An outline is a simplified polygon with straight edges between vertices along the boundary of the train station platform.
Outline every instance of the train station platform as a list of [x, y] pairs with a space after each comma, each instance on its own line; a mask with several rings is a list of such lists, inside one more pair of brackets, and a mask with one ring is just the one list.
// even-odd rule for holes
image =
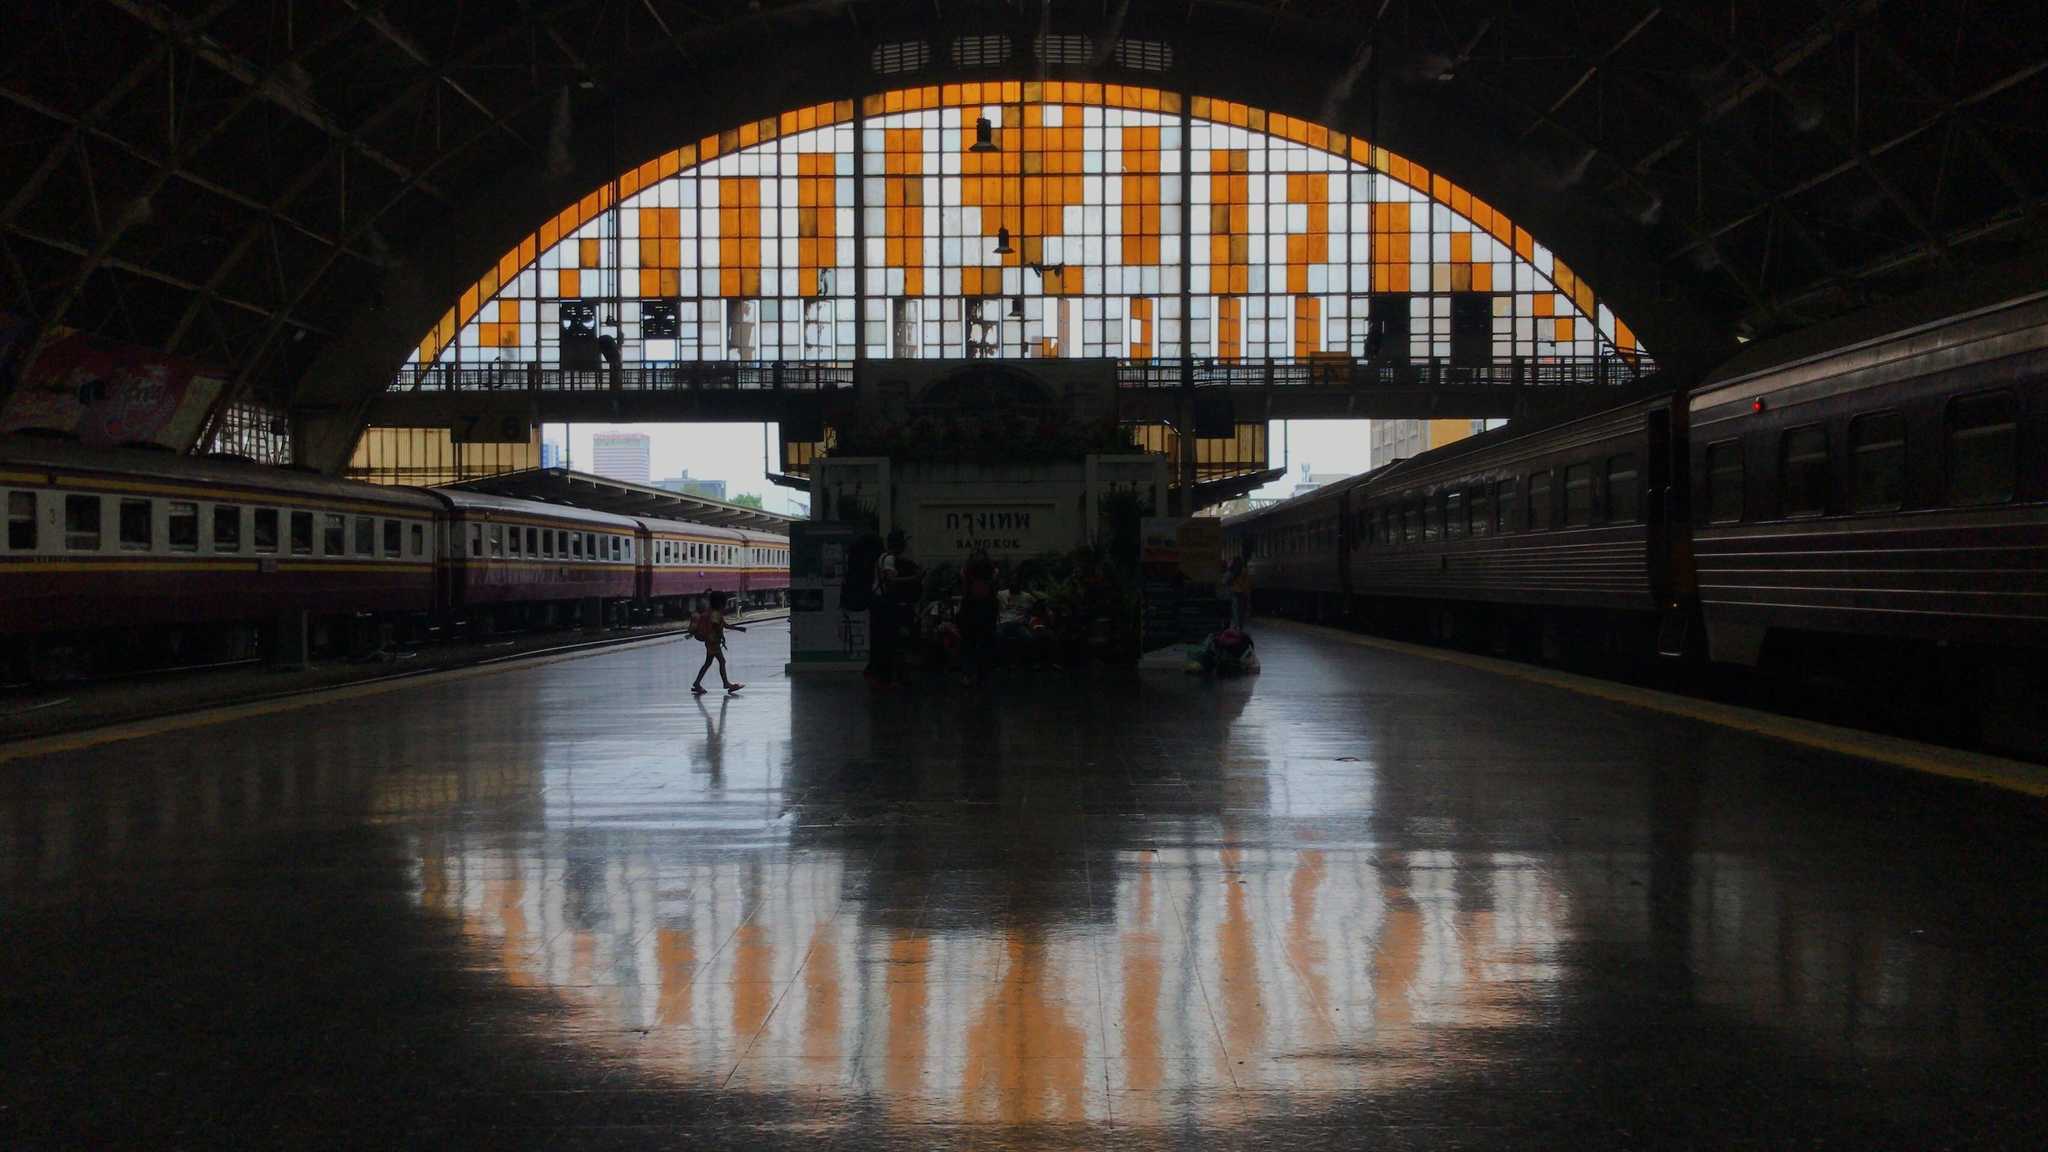
[[140, 725], [0, 752], [1, 1140], [8, 1147], [527, 1148], [1885, 1148], [2034, 1146], [2046, 1125], [2048, 845], [2039, 795], [1929, 774], [1905, 752], [1874, 763], [1817, 739], [1301, 627], [1259, 627], [1263, 674], [1235, 681], [1102, 669], [1009, 675], [991, 692], [875, 693], [855, 677], [783, 678], [784, 625], [761, 624], [733, 644], [741, 695], [690, 697], [700, 646], [671, 640]]

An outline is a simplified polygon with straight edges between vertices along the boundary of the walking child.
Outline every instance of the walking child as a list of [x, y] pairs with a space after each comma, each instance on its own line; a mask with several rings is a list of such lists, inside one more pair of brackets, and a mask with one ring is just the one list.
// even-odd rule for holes
[[691, 635], [705, 644], [706, 653], [691, 689], [694, 694], [701, 695], [707, 691], [702, 684], [703, 678], [715, 659], [724, 689], [728, 693], [735, 693], [744, 687], [743, 683], [731, 681], [728, 675], [724, 647], [726, 630], [745, 632], [744, 626], [726, 624], [720, 602], [712, 598], [693, 616], [690, 627]]

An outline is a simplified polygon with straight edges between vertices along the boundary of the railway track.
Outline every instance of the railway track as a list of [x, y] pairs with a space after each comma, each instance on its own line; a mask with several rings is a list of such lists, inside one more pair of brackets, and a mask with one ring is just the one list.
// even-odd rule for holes
[[[222, 691], [172, 693], [162, 706], [119, 706], [110, 690], [131, 691], [136, 680], [146, 677], [162, 677], [161, 687], [203, 688], [204, 674], [253, 670], [257, 662], [233, 661], [102, 677], [65, 686], [71, 694], [54, 699], [28, 700], [11, 709], [0, 703], [0, 749], [10, 742], [46, 737], [109, 724], [158, 720], [200, 710], [271, 704], [339, 689], [372, 687], [455, 671], [545, 659], [643, 643], [687, 638], [688, 624], [679, 621], [674, 626], [620, 632], [572, 642], [521, 648], [516, 651], [478, 650], [377, 673], [373, 663], [320, 665], [329, 674], [317, 682], [270, 690], [242, 690], [243, 684], [218, 684]], [[746, 624], [764, 623], [787, 619], [787, 610], [747, 617]], [[55, 711], [67, 704], [80, 705], [67, 714]], [[369, 673], [355, 676], [334, 674], [351, 669]], [[93, 704], [105, 702], [109, 706], [94, 710]]]

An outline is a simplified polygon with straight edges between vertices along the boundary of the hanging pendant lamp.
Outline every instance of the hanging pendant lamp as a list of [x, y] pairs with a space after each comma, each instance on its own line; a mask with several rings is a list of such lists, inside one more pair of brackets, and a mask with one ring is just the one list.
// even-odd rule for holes
[[969, 152], [982, 154], [998, 152], [1000, 150], [993, 140], [993, 125], [986, 116], [977, 118], [975, 126], [975, 142], [969, 147]]

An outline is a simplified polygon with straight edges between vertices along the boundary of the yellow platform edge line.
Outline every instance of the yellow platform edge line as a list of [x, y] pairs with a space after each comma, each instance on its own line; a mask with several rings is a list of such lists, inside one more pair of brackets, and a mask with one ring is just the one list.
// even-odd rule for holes
[[1919, 773], [1982, 784], [2035, 797], [2048, 797], [2048, 768], [1996, 756], [1939, 746], [1684, 696], [1506, 660], [1362, 635], [1323, 625], [1268, 620], [1261, 623], [1322, 634], [1347, 643], [1469, 668], [1651, 711], [1678, 716], [1779, 741], [1897, 767]]
[[395, 691], [432, 686], [609, 654], [654, 644], [673, 642], [687, 638], [686, 631], [668, 633], [584, 651], [564, 653], [522, 660], [515, 657], [493, 663], [424, 673], [395, 680], [336, 686], [279, 699], [236, 705], [224, 705], [0, 744], [0, 763], [87, 749], [235, 721], [376, 696]]

